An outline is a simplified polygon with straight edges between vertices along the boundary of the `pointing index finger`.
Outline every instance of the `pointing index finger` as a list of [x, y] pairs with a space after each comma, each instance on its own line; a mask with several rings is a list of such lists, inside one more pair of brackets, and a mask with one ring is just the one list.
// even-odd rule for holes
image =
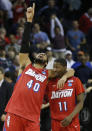
[[35, 3], [33, 3], [33, 9], [35, 9]]

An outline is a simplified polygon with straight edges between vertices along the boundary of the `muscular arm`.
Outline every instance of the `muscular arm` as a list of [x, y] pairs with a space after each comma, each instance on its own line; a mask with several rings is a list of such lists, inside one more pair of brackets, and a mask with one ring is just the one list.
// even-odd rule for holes
[[74, 110], [70, 115], [72, 118], [73, 119], [74, 118], [76, 114], [78, 114], [83, 107], [84, 99], [84, 93], [81, 93], [81, 94], [77, 96], [77, 104]]
[[[58, 82], [57, 84], [58, 88], [62, 88], [64, 85], [67, 79], [73, 76], [74, 76], [75, 71], [73, 70], [75, 69], [71, 69], [67, 70], [67, 71], [61, 78]], [[48, 76], [50, 79], [53, 78], [58, 77], [58, 76], [57, 72], [53, 70], [49, 70], [48, 72]]]
[[30, 37], [31, 27], [31, 23], [30, 22], [26, 22], [25, 25], [24, 31], [22, 39], [22, 44], [21, 49], [19, 54], [20, 64], [21, 67], [26, 66], [27, 62], [25, 61], [28, 61], [29, 57], [28, 59], [29, 52], [29, 48], [30, 44], [29, 46]]
[[[58, 76], [58, 73], [52, 69], [49, 69], [48, 72], [48, 77], [50, 78], [54, 78]], [[62, 76], [66, 76], [66, 78], [70, 78], [70, 77], [74, 76], [75, 71], [73, 70], [75, 69], [68, 69], [67, 72]]]
[[74, 117], [78, 114], [83, 107], [84, 99], [84, 94], [82, 92], [81, 94], [77, 96], [77, 106], [76, 104], [75, 108], [71, 114], [62, 121], [61, 120], [61, 125], [64, 126], [64, 127], [69, 125]]
[[31, 7], [27, 8], [26, 17], [27, 15], [27, 22], [25, 24], [24, 31], [22, 39], [22, 44], [21, 49], [19, 55], [20, 66], [19, 75], [22, 71], [24, 67], [25, 68], [29, 63], [30, 65], [31, 60], [30, 62], [29, 55], [29, 48], [30, 44], [29, 46], [30, 37], [31, 29], [32, 21], [34, 14], [35, 4], [33, 4], [33, 7]]

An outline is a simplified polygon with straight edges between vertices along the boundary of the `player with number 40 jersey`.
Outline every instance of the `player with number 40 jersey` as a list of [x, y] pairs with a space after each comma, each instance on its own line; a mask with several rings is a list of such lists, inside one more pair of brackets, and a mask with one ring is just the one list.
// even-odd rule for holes
[[13, 94], [7, 106], [5, 111], [9, 113], [12, 113], [29, 120], [36, 121], [34, 122], [39, 121], [40, 112], [39, 110], [41, 107], [46, 86], [48, 77], [48, 71], [44, 69], [38, 69], [34, 67], [30, 64], [30, 65], [27, 66], [29, 67], [26, 67], [18, 81], [15, 86]]

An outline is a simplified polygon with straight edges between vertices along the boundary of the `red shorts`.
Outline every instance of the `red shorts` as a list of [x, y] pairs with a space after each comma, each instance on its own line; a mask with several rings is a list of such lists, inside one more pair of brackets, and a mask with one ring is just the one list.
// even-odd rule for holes
[[52, 120], [52, 126], [51, 124], [52, 128], [52, 131], [80, 131], [80, 125], [79, 124], [75, 124], [72, 122], [69, 126], [65, 127], [61, 127], [60, 122], [61, 121]]
[[40, 131], [40, 123], [37, 123], [23, 118], [13, 114], [7, 113], [6, 119], [4, 124], [3, 131]]

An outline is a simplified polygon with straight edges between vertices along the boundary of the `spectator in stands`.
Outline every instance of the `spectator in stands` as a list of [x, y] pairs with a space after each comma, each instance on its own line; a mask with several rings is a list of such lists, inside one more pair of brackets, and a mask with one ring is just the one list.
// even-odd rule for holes
[[19, 18], [20, 18], [24, 17], [26, 6], [26, 4], [24, 0], [16, 0], [16, 1], [13, 6], [14, 16], [14, 21], [17, 22], [18, 22]]
[[87, 41], [88, 53], [89, 51], [91, 62], [92, 60], [92, 27], [90, 27], [90, 29], [88, 31], [87, 37]]
[[5, 16], [5, 12], [2, 10], [0, 10], [0, 28], [4, 26], [6, 21]]
[[14, 85], [16, 82], [16, 78], [15, 74], [9, 71], [7, 71], [6, 73], [5, 71], [4, 78], [9, 84], [10, 82], [11, 88], [12, 86], [12, 90], [13, 92]]
[[8, 50], [7, 55], [8, 67], [9, 69], [6, 71], [10, 71], [14, 73], [15, 71], [15, 67], [13, 63], [13, 61], [16, 55], [16, 52], [14, 48], [10, 47]]
[[10, 41], [10, 44], [6, 46], [5, 47], [6, 52], [8, 52], [8, 49], [12, 47], [14, 48], [17, 53], [20, 51], [20, 45], [17, 44], [17, 40], [15, 36], [11, 34], [9, 37]]
[[14, 72], [16, 79], [18, 77], [19, 69], [20, 68], [19, 63], [19, 54], [16, 54], [14, 59], [13, 62], [13, 63], [15, 67], [15, 74]]
[[26, 21], [25, 17], [21, 17], [23, 18], [19, 18], [18, 23], [17, 22], [18, 26], [23, 27], [24, 27], [24, 25]]
[[92, 90], [91, 92], [92, 88], [92, 68], [89, 68], [86, 64], [87, 58], [87, 54], [86, 54], [82, 56], [81, 59], [81, 65], [75, 69], [75, 75], [80, 78], [84, 85], [86, 95], [85, 93], [85, 99], [83, 108], [81, 112], [80, 113], [80, 122], [82, 127], [81, 131], [91, 131], [92, 129], [92, 101], [91, 103], [92, 95]]
[[80, 29], [81, 30], [86, 34], [87, 34], [89, 30], [92, 26], [92, 8], [89, 8], [88, 11], [81, 16], [79, 21]]
[[52, 15], [51, 20], [51, 35], [53, 47], [53, 52], [55, 57], [58, 58], [64, 58], [64, 54], [66, 50], [64, 38], [64, 32], [63, 27], [58, 18], [54, 15]]
[[15, 49], [13, 47], [9, 47], [11, 48], [8, 48], [7, 54], [7, 58], [11, 60], [12, 62], [14, 60], [16, 53]]
[[71, 68], [72, 66], [75, 62], [72, 58], [72, 52], [69, 50], [68, 49], [65, 53], [65, 57], [67, 64], [67, 68]]
[[12, 89], [11, 84], [8, 83], [4, 78], [4, 70], [1, 66], [0, 69], [0, 131], [2, 131], [4, 122], [5, 121], [6, 113], [4, 111], [5, 108], [12, 93]]
[[73, 24], [73, 29], [68, 31], [66, 37], [66, 42], [67, 46], [73, 53], [73, 57], [76, 57], [76, 54], [79, 49], [80, 51], [80, 46], [86, 43], [86, 41], [85, 36], [83, 32], [79, 30], [79, 26], [78, 21], [74, 20], [72, 24]]
[[17, 70], [18, 68], [19, 70], [19, 54], [16, 54], [13, 62]]
[[76, 76], [81, 80], [83, 84], [87, 84], [88, 80], [91, 79], [92, 79], [92, 69], [87, 66], [86, 65], [86, 59], [85, 55], [82, 55], [81, 58], [81, 62], [80, 60], [81, 64], [81, 65], [76, 68], [75, 69], [75, 76]]
[[9, 41], [10, 42], [8, 37], [6, 37], [6, 29], [4, 28], [0, 28], [0, 47], [5, 47], [8, 43], [9, 45]]
[[77, 56], [77, 62], [76, 62], [72, 65], [73, 66], [71, 67], [75, 69], [81, 65], [81, 60], [82, 56], [86, 55], [85, 56], [86, 60], [86, 66], [88, 66], [91, 70], [92, 68], [92, 66], [89, 60], [87, 52], [86, 54], [82, 51], [78, 51]]
[[70, 10], [76, 10], [80, 9], [81, 4], [81, 0], [73, 0], [75, 1], [71, 0], [63, 0], [66, 4], [70, 4], [69, 5]]
[[21, 45], [22, 36], [24, 31], [24, 28], [19, 26], [17, 29], [16, 40], [17, 38], [17, 44], [20, 45]]
[[50, 19], [53, 14], [54, 14], [59, 17], [60, 17], [60, 11], [58, 7], [57, 5], [56, 7], [56, 3], [55, 0], [48, 0], [48, 5], [45, 6], [39, 10], [38, 14], [40, 21], [41, 24], [45, 31], [49, 33], [50, 35]]
[[11, 34], [15, 34], [16, 35], [18, 28], [19, 27], [23, 27], [24, 29], [24, 24], [26, 20], [23, 16], [21, 19], [20, 17], [17, 23], [13, 23], [12, 27], [11, 28]]
[[[41, 17], [44, 21], [44, 22], [48, 22], [46, 23], [50, 22], [50, 18], [54, 13], [57, 17], [59, 14], [59, 9], [56, 5], [55, 0], [48, 0], [48, 5], [45, 6], [39, 10], [38, 15], [41, 16]], [[47, 21], [45, 21], [45, 20], [46, 20]]]
[[46, 53], [48, 58], [48, 65], [47, 63], [46, 69], [53, 69], [54, 60], [57, 58], [53, 57], [52, 47], [51, 49], [51, 47], [47, 47]]
[[90, 59], [89, 53], [86, 52], [85, 54], [86, 60], [86, 65], [90, 68], [92, 69], [92, 65]]
[[8, 62], [6, 58], [6, 53], [4, 47], [2, 47], [4, 48], [0, 47], [0, 66], [4, 68], [5, 72], [9, 70], [8, 63]]
[[3, 10], [4, 14], [4, 18], [3, 22], [5, 22], [1, 25], [4, 25], [5, 29], [6, 27], [7, 33], [8, 35], [11, 31], [11, 29], [13, 22], [13, 17], [14, 19], [13, 14], [13, 5], [11, 0], [1, 0], [0, 3], [1, 1], [0, 5], [2, 10]]
[[12, 10], [13, 6], [11, 1], [9, 0], [1, 0], [0, 7], [2, 10], [7, 11], [8, 16], [7, 14], [8, 18], [9, 19], [13, 19], [13, 11]]
[[37, 23], [35, 23], [33, 28], [34, 34], [32, 34], [33, 36], [33, 44], [41, 44], [42, 45], [43, 44], [46, 48], [50, 43], [50, 39], [49, 39], [47, 34], [44, 32], [40, 30], [40, 25]]

